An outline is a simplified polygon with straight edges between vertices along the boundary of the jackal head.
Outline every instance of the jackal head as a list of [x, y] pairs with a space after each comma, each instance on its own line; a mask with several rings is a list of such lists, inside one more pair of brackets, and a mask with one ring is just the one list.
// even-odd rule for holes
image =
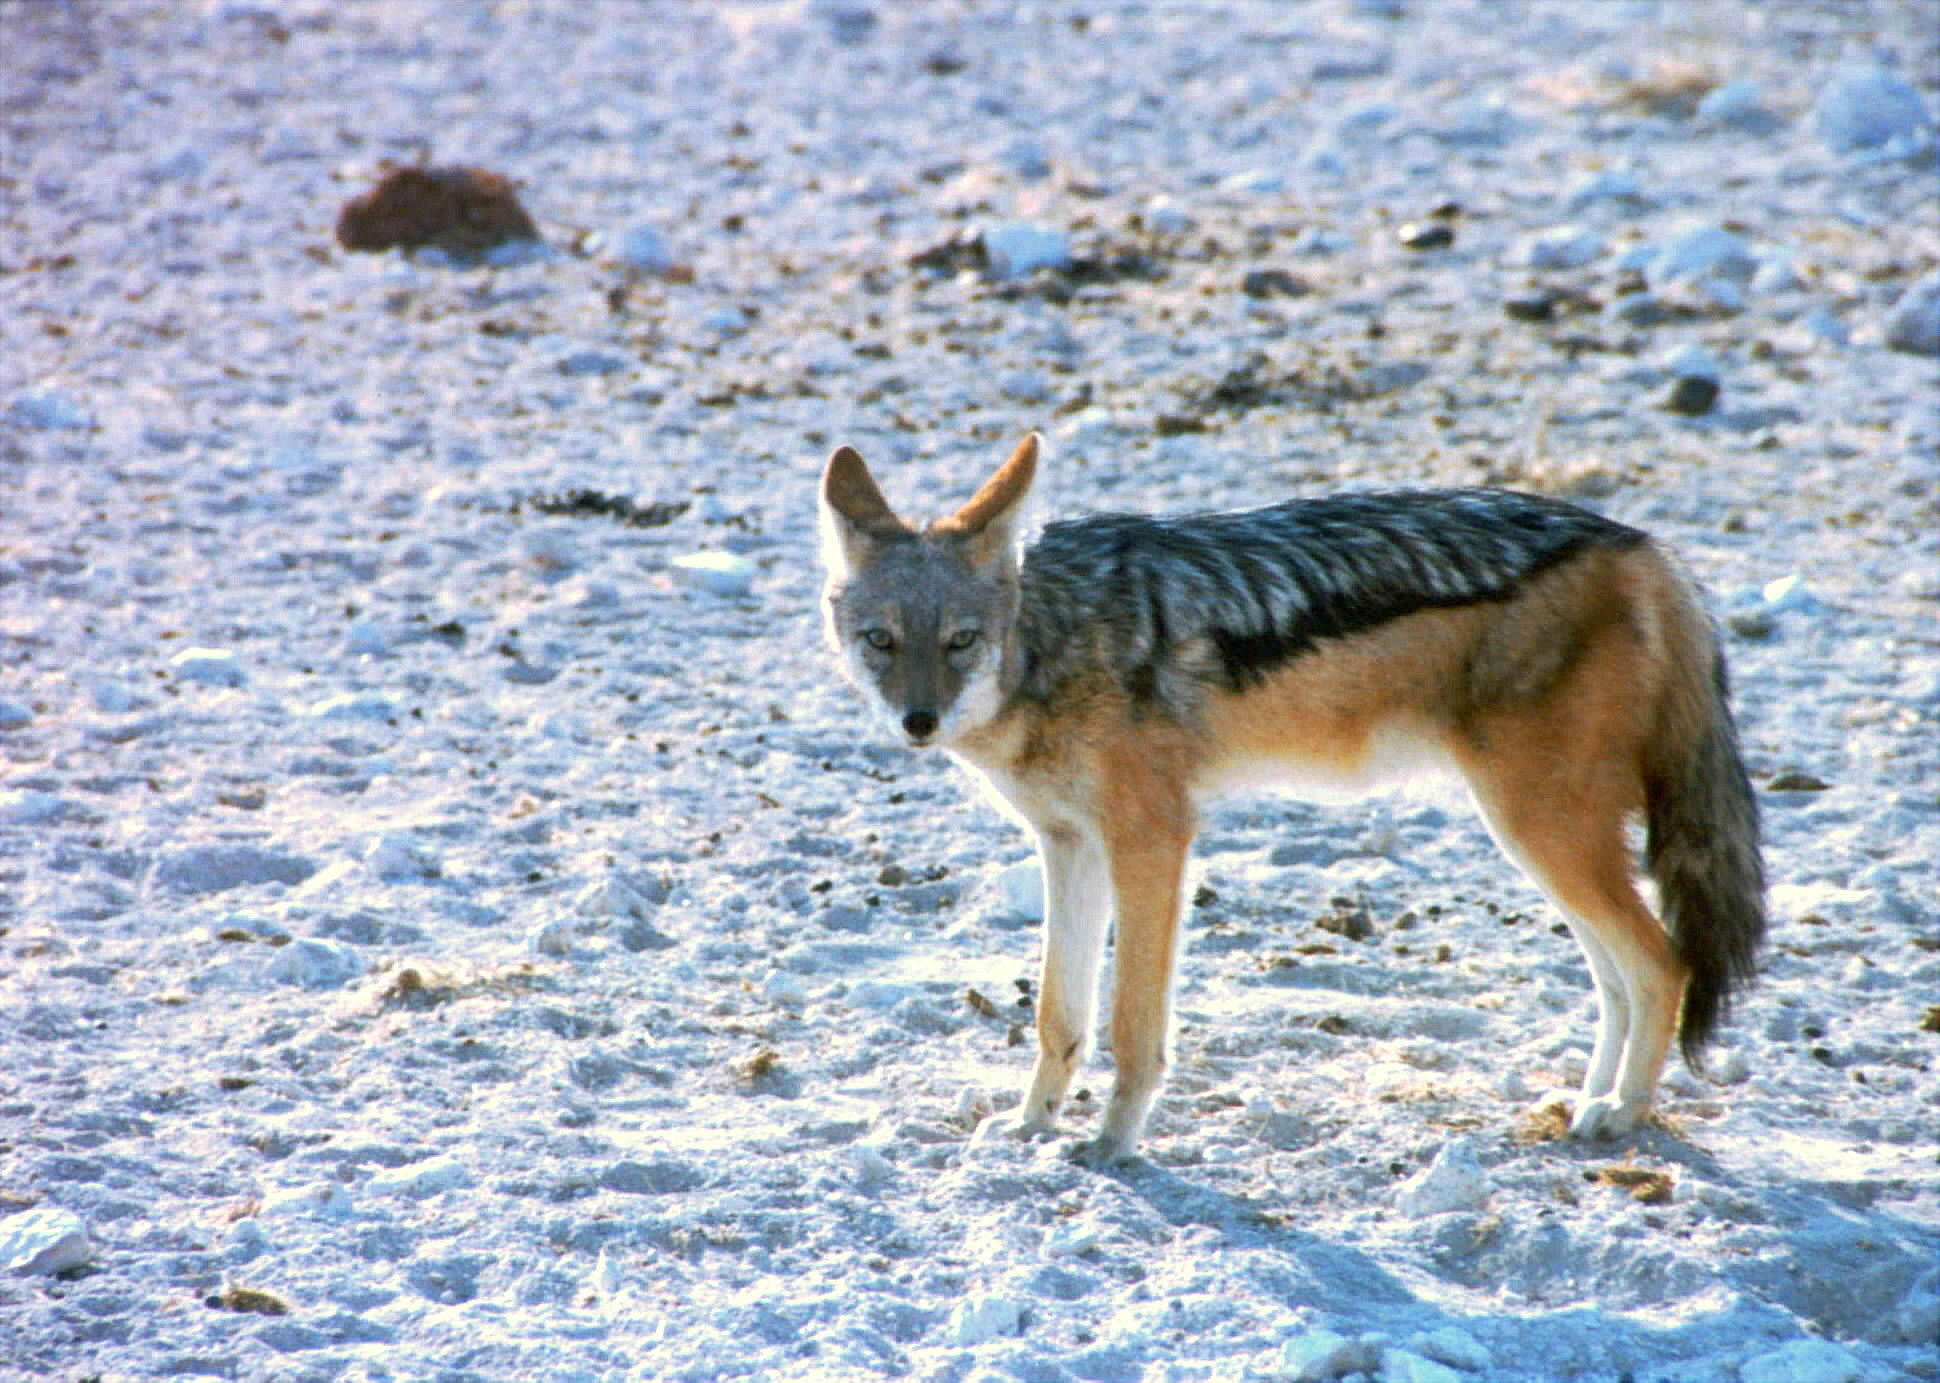
[[825, 572], [824, 609], [828, 639], [844, 660], [849, 677], [896, 734], [911, 746], [945, 745], [996, 717], [1007, 691], [1006, 670], [1018, 605], [1017, 528], [1022, 505], [1033, 481], [1039, 444], [1032, 433], [963, 507], [919, 531], [892, 512], [862, 458], [851, 446], [839, 447], [826, 464], [820, 487], [820, 518]]

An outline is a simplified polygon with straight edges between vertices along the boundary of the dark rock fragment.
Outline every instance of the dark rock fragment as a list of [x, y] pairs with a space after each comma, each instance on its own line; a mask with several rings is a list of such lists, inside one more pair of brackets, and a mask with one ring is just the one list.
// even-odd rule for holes
[[455, 256], [476, 255], [511, 240], [539, 240], [537, 227], [519, 201], [510, 181], [500, 174], [472, 167], [412, 167], [391, 170], [369, 191], [344, 203], [337, 225], [336, 238], [345, 250], [379, 252], [394, 248], [417, 249], [433, 246]]

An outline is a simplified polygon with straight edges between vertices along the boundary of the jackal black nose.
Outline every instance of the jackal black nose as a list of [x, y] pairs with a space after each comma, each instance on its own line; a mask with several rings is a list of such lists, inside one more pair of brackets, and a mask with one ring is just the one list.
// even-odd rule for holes
[[938, 728], [939, 722], [937, 715], [932, 711], [925, 709], [910, 710], [903, 718], [902, 725], [906, 733], [914, 740], [925, 740], [935, 733]]

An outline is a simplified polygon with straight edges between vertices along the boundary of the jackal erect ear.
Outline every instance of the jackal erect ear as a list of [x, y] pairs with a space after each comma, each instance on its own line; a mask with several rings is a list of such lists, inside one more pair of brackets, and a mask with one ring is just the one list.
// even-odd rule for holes
[[931, 524], [929, 532], [939, 535], [956, 535], [966, 540], [972, 562], [980, 566], [1013, 550], [1017, 523], [1034, 479], [1040, 444], [1039, 436], [1034, 431], [1021, 442], [1006, 463], [984, 483], [974, 496], [955, 513]]
[[885, 538], [911, 535], [913, 531], [890, 508], [858, 451], [846, 445], [837, 448], [826, 463], [820, 486], [820, 513], [825, 562], [831, 571], [850, 572], [863, 562], [870, 545]]

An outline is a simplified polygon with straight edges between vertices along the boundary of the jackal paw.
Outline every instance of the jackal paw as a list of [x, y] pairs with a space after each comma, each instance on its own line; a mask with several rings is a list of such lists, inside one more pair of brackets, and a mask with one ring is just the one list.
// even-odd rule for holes
[[1625, 1098], [1613, 1093], [1577, 1101], [1569, 1132], [1573, 1139], [1604, 1139], [1617, 1137], [1633, 1130], [1649, 1109], [1649, 1099]]
[[974, 1147], [1006, 1139], [1021, 1141], [1032, 1141], [1053, 1135], [1056, 1131], [1054, 1122], [1050, 1119], [1026, 1117], [1020, 1109], [986, 1117], [977, 1127], [970, 1138], [970, 1144]]
[[1094, 1138], [1076, 1143], [1065, 1151], [1066, 1158], [1073, 1163], [1095, 1170], [1101, 1170], [1130, 1160], [1135, 1154], [1135, 1143], [1123, 1138], [1102, 1134]]

